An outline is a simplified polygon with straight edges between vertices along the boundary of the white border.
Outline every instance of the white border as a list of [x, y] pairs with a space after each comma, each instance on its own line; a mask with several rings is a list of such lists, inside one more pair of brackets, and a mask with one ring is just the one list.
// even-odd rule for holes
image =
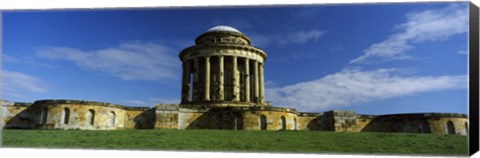
[[397, 3], [420, 2], [438, 2], [461, 1], [466, 1], [464, 0], [413, 0], [322, 0], [270, 0], [204, 0], [200, 1], [196, 0], [177, 0], [173, 1], [163, 0], [158, 1], [148, 0], [137, 0], [133, 1], [129, 0], [61, 0], [3, 0], [0, 4], [0, 10], [7, 10], [18, 9], [22, 10], [27, 9], [61, 9], [84, 8], [88, 9], [95, 8], [130, 8], [153, 7], [181, 7], [204, 6], [234, 6], [257, 5], [284, 5], [307, 4], [337, 4], [360, 3], [378, 3], [382, 2]]

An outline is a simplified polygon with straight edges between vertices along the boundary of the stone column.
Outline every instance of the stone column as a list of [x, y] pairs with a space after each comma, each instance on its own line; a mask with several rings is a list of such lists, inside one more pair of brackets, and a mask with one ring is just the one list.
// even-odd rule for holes
[[198, 82], [199, 78], [199, 63], [198, 58], [194, 58], [194, 75], [193, 79], [194, 77], [193, 88], [193, 97], [192, 101], [198, 101], [199, 95], [198, 97], [199, 88], [198, 90], [199, 84]]
[[218, 93], [218, 97], [216, 97], [220, 100], [224, 100], [224, 58], [223, 56], [219, 56], [218, 60], [219, 66], [219, 75], [218, 75], [219, 77], [218, 82], [219, 80], [218, 89], [219, 89], [217, 95]]
[[232, 100], [235, 101], [239, 101], [240, 99], [239, 80], [240, 81], [238, 73], [237, 57], [235, 56], [233, 56], [232, 59], [233, 59], [232, 70], [233, 88], [233, 96]]
[[262, 103], [264, 102], [264, 95], [265, 97], [264, 88], [264, 65], [263, 63], [259, 63], [259, 90], [260, 91], [259, 98], [259, 102]]
[[245, 73], [245, 78], [244, 82], [245, 92], [244, 91], [245, 97], [245, 101], [248, 102], [250, 101], [250, 84], [249, 67], [249, 59], [247, 58], [245, 58], [245, 69], [244, 67]]
[[253, 65], [254, 73], [254, 81], [253, 85], [254, 91], [253, 98], [254, 102], [258, 102], [259, 98], [259, 79], [258, 66], [258, 62], [256, 61], [255, 60]]
[[205, 78], [204, 78], [205, 80], [204, 87], [205, 85], [204, 89], [205, 87], [204, 94], [205, 92], [204, 96], [204, 100], [206, 101], [209, 101], [210, 99], [210, 57], [206, 56], [208, 57], [205, 57]]

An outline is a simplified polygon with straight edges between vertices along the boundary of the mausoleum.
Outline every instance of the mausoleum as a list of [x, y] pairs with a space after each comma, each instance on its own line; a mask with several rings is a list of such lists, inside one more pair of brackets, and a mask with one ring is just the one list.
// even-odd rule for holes
[[0, 125], [4, 128], [39, 129], [70, 129], [93, 130], [146, 129], [214, 129], [237, 130], [302, 130], [348, 132], [402, 132], [452, 134], [468, 135], [468, 118], [466, 114], [446, 113], [421, 113], [378, 115], [359, 115], [355, 111], [341, 110], [333, 110], [319, 113], [315, 112], [299, 112], [292, 108], [274, 107], [265, 98], [264, 66], [268, 56], [266, 52], [251, 45], [250, 39], [237, 29], [227, 26], [215, 26], [199, 36], [195, 40], [195, 45], [184, 49], [180, 52], [179, 57], [182, 63], [181, 100], [180, 104], [160, 104], [150, 107], [136, 107], [91, 101], [73, 100], [40, 100], [30, 103], [10, 102], [2, 99], [0, 107]]

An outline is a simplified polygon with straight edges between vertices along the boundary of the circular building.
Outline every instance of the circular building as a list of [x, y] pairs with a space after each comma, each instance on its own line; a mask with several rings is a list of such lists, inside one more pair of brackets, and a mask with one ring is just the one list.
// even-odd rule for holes
[[245, 34], [234, 28], [227, 26], [215, 26], [206, 31], [195, 39], [195, 45], [182, 50], [179, 56], [183, 64], [183, 72], [181, 101], [178, 116], [178, 129], [233, 129], [240, 130], [244, 129], [249, 130], [295, 130], [297, 127], [296, 123], [297, 115], [295, 109], [272, 107], [269, 103], [265, 101], [264, 76], [264, 65], [267, 55], [264, 51], [251, 45], [251, 41]]
[[250, 40], [247, 36], [236, 29], [228, 26], [215, 26], [195, 39], [195, 45], [182, 50], [179, 56], [183, 64], [183, 71], [181, 105], [183, 107], [207, 106], [212, 107], [241, 107], [266, 106], [264, 99], [264, 63], [268, 55], [262, 50], [252, 46]]

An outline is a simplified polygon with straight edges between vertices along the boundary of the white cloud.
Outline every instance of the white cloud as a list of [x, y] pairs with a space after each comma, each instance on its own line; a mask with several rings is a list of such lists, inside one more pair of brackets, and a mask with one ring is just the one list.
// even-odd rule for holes
[[332, 46], [328, 46], [328, 50], [330, 50], [331, 52], [335, 52], [345, 49], [341, 46], [337, 46], [333, 47]]
[[316, 41], [327, 33], [328, 31], [313, 29], [315, 30], [305, 30], [297, 31], [286, 34], [265, 35], [252, 33], [253, 34], [248, 34], [251, 40], [253, 45], [256, 46], [264, 47], [268, 45], [275, 44], [279, 45], [294, 44], [304, 44], [308, 42]]
[[468, 51], [466, 50], [461, 50], [457, 52], [457, 54], [466, 55], [468, 54]]
[[313, 110], [324, 109], [336, 106], [347, 106], [395, 97], [399, 97], [417, 93], [460, 88], [466, 88], [467, 84], [467, 78], [465, 75], [453, 76], [411, 76], [401, 70], [393, 69], [380, 69], [369, 71], [351, 70], [347, 69], [337, 73], [326, 76], [317, 80], [309, 81], [283, 87], [277, 88], [266, 88], [267, 100], [272, 100], [273, 104], [277, 105], [295, 107], [300, 110]]
[[17, 63], [21, 61], [19, 59], [7, 54], [3, 53], [2, 60], [4, 62], [13, 63]]
[[55, 68], [55, 66], [50, 64], [40, 62], [34, 58], [30, 56], [20, 56], [22, 57], [12, 55], [5, 53], [3, 53], [2, 60], [5, 64], [11, 64], [26, 65], [30, 65], [38, 67], [51, 68]]
[[313, 30], [309, 30], [311, 31], [300, 31], [289, 34], [285, 39], [287, 41], [281, 41], [283, 42], [290, 43], [294, 43], [303, 44], [310, 41], [316, 41], [321, 37], [327, 33], [327, 31]]
[[50, 47], [41, 49], [36, 52], [39, 57], [52, 60], [65, 60], [73, 62], [78, 66], [85, 69], [99, 71], [126, 80], [145, 80], [160, 81], [164, 80], [175, 79], [177, 74], [176, 70], [179, 64], [179, 60], [174, 56], [178, 53], [167, 47], [154, 43], [128, 42], [113, 48], [108, 48], [90, 51], [84, 51], [67, 47]]
[[263, 87], [267, 88], [271, 87], [275, 87], [279, 84], [277, 82], [269, 80], [265, 81], [265, 86]]
[[1, 76], [2, 74], [2, 90], [6, 96], [14, 97], [19, 98], [24, 98], [23, 94], [29, 92], [42, 93], [47, 91], [45, 85], [42, 81], [42, 80], [38, 78], [24, 73], [12, 71], [3, 70]]
[[468, 32], [468, 8], [452, 5], [446, 8], [435, 10], [428, 10], [421, 12], [416, 12], [407, 14], [407, 22], [396, 26], [396, 28], [402, 31], [392, 35], [384, 41], [371, 45], [368, 49], [364, 50], [364, 55], [350, 61], [350, 63], [359, 63], [382, 62], [395, 60], [409, 59], [413, 57], [408, 55], [405, 52], [414, 48], [414, 44], [423, 42], [447, 40], [450, 36]]
[[291, 63], [304, 62], [308, 59], [312, 59], [316, 58], [318, 54], [313, 53], [309, 52], [304, 52], [298, 51], [300, 52], [292, 53], [287, 55], [271, 58], [270, 57], [269, 61], [276, 62], [287, 62]]
[[275, 38], [278, 36], [267, 36], [259, 34], [248, 34], [247, 36], [249, 37], [253, 46], [260, 47], [265, 47], [272, 44], [274, 40], [271, 38], [275, 37]]

